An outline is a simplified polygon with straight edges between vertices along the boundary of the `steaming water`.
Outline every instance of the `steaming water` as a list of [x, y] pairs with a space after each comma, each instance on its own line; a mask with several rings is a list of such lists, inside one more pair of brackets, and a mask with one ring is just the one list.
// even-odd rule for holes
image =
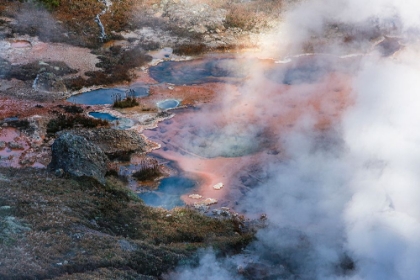
[[285, 84], [289, 85], [307, 83], [314, 83], [318, 81], [322, 77], [332, 69], [333, 59], [331, 56], [321, 55], [311, 55], [307, 57], [296, 58], [283, 64], [281, 63], [276, 63], [276, 66], [269, 70], [265, 72], [265, 76], [271, 80], [281, 84]]
[[[115, 94], [120, 94], [124, 99], [126, 90], [119, 88], [107, 88], [105, 89], [99, 89], [86, 92], [73, 96], [67, 99], [69, 102], [78, 104], [93, 105], [98, 105], [111, 104], [114, 102], [114, 98]], [[148, 95], [148, 89], [145, 87], [136, 86], [138, 87], [133, 87], [135, 97], [143, 97]]]
[[162, 207], [166, 209], [171, 209], [175, 207], [185, 205], [183, 201], [180, 198], [180, 196], [191, 191], [196, 186], [196, 182], [186, 177], [178, 176], [175, 176], [162, 179], [157, 190], [140, 193], [139, 197], [148, 205], [156, 207]]
[[245, 77], [249, 69], [244, 68], [240, 71], [238, 71], [243, 60], [230, 58], [208, 58], [192, 61], [183, 61], [179, 62], [175, 61], [166, 61], [161, 63], [156, 66], [150, 67], [149, 73], [152, 78], [159, 82], [164, 82], [178, 85], [189, 84], [197, 84], [215, 82], [235, 82]]
[[[174, 118], [161, 122], [157, 128], [143, 132], [147, 137], [162, 144], [163, 149], [174, 149], [180, 152], [188, 152], [192, 154], [206, 158], [225, 157], [240, 157], [259, 152], [263, 150], [267, 141], [264, 134], [261, 130], [245, 126], [238, 129], [233, 126], [231, 130], [213, 123], [199, 123], [198, 120], [203, 119], [211, 119], [213, 114], [218, 114], [218, 111], [211, 112], [203, 111], [199, 109], [184, 109], [177, 112]], [[177, 131], [182, 131], [182, 133], [173, 133]]]
[[[419, 95], [418, 86], [420, 71], [418, 43], [407, 44], [400, 53], [400, 43], [388, 40], [361, 57], [357, 68], [341, 62], [333, 62], [333, 69], [349, 69], [341, 74], [348, 86], [346, 99], [350, 102], [341, 108], [341, 114], [333, 117], [328, 128], [319, 128], [314, 119], [316, 107], [327, 116], [335, 102], [327, 102], [329, 95], [334, 95], [335, 72], [322, 78], [331, 65], [318, 61], [313, 64], [301, 65], [290, 62], [276, 69], [250, 77], [245, 87], [269, 89], [262, 76], [279, 84], [287, 84], [285, 96], [304, 109], [299, 112], [299, 122], [288, 131], [279, 126], [276, 132], [284, 152], [283, 157], [264, 164], [268, 179], [246, 192], [246, 197], [240, 201], [242, 210], [252, 214], [265, 212], [268, 218], [267, 227], [258, 231], [256, 240], [245, 250], [255, 258], [240, 267], [227, 265], [233, 258], [218, 260], [213, 253], [203, 254], [198, 266], [179, 269], [172, 279], [322, 279], [395, 280], [420, 279], [420, 268], [418, 261], [420, 254], [420, 199], [418, 166], [420, 161], [420, 145], [418, 103]], [[362, 53], [367, 41], [374, 48], [374, 42], [381, 35], [400, 33], [417, 43], [420, 20], [418, 13], [420, 1], [377, 0], [367, 5], [365, 0], [309, 0], [300, 2], [282, 17], [282, 25], [269, 42], [280, 42], [278, 53], [287, 52], [291, 48], [305, 48], [307, 42], [317, 48], [335, 53]], [[263, 108], [258, 116], [263, 119], [270, 113], [285, 113], [293, 107], [274, 101], [264, 103], [264, 96], [257, 97], [248, 99]], [[318, 81], [330, 82], [328, 96], [322, 94], [327, 87], [319, 87], [317, 92], [309, 92]], [[321, 101], [314, 107], [306, 98], [313, 93]], [[223, 113], [228, 115], [230, 107], [226, 107]]]
[[311, 83], [315, 83], [331, 69], [334, 59], [331, 55], [313, 54], [300, 57], [294, 57], [285, 61], [271, 61], [256, 59], [228, 58], [222, 58], [212, 57], [199, 60], [187, 61], [165, 61], [149, 69], [150, 76], [157, 81], [179, 85], [201, 84], [215, 82], [240, 83], [254, 71], [263, 65], [269, 65], [268, 69], [264, 71], [264, 75], [271, 80], [277, 83], [290, 85], [294, 84]]

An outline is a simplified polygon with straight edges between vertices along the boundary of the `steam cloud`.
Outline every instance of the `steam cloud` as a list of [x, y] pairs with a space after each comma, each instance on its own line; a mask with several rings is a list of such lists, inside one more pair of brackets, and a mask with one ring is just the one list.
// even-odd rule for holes
[[[268, 162], [266, 168], [270, 174], [268, 180], [248, 193], [240, 208], [248, 213], [267, 213], [269, 225], [257, 233], [257, 240], [247, 248], [247, 254], [253, 257], [243, 265], [253, 268], [253, 276], [238, 273], [239, 264], [235, 267], [233, 257], [220, 261], [210, 252], [204, 253], [197, 268], [181, 268], [170, 278], [179, 279], [238, 279], [244, 278], [279, 279], [420, 279], [420, 235], [420, 115], [417, 108], [420, 101], [418, 86], [420, 74], [420, 55], [416, 40], [417, 31], [420, 24], [420, 1], [375, 0], [368, 3], [364, 1], [340, 0], [320, 1], [314, 0], [304, 2], [290, 10], [268, 43], [276, 42], [276, 50], [269, 49], [271, 56], [281, 57], [302, 51], [308, 41], [325, 37], [330, 44], [315, 44], [313, 51], [340, 54], [350, 53], [356, 49], [366, 53], [358, 63], [357, 69], [352, 69], [351, 85], [354, 102], [328, 131], [317, 129], [310, 112], [300, 115], [298, 123], [292, 129], [284, 131], [279, 127], [278, 142], [286, 154], [281, 162]], [[250, 90], [263, 87], [261, 73], [254, 74], [243, 88], [251, 88], [243, 97], [253, 104], [261, 126], [264, 122], [262, 111], [279, 112], [286, 109], [273, 100], [269, 102], [253, 97]], [[382, 39], [382, 35], [397, 36], [406, 43], [404, 49], [392, 57], [382, 57], [379, 52], [372, 50], [372, 42]], [[305, 93], [293, 91], [284, 94], [303, 100]], [[232, 107], [227, 107], [223, 113], [228, 114]], [[345, 43], [345, 36], [352, 38]]]

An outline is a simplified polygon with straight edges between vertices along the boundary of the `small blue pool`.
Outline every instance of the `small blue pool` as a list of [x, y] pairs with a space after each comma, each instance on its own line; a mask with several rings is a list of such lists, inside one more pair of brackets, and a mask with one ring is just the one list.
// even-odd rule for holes
[[89, 115], [95, 118], [96, 118], [109, 121], [114, 121], [118, 120], [118, 118], [108, 113], [96, 112], [90, 112]]
[[138, 195], [147, 205], [155, 207], [161, 207], [167, 209], [171, 209], [175, 207], [185, 205], [181, 199], [181, 195], [185, 194], [191, 191], [195, 187], [197, 183], [193, 180], [185, 177], [177, 176], [173, 176], [161, 180], [157, 190], [155, 191], [150, 191], [141, 193]]
[[[95, 105], [112, 104], [114, 101], [115, 95], [118, 94], [125, 98], [127, 90], [118, 88], [110, 88], [108, 89], [98, 89], [87, 92], [82, 93], [71, 97], [66, 100], [72, 103], [88, 105]], [[133, 86], [132, 89], [135, 97], [143, 97], [148, 95], [148, 88], [140, 86]]]
[[172, 99], [166, 99], [168, 100], [161, 101], [157, 103], [158, 108], [163, 110], [172, 109], [178, 107], [180, 103], [178, 100]]

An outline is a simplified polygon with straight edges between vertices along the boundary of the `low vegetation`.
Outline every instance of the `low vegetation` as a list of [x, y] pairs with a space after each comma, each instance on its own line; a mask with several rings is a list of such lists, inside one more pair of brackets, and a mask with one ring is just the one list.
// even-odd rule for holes
[[162, 175], [161, 170], [160, 172], [159, 164], [157, 160], [152, 158], [144, 158], [143, 160], [142, 158], [140, 165], [140, 169], [134, 173], [133, 172], [133, 177], [140, 181], [152, 180]]
[[187, 43], [189, 44], [184, 44], [176, 46], [173, 50], [174, 52], [174, 54], [181, 55], [197, 55], [205, 52], [209, 50], [208, 49], [206, 45], [202, 43], [193, 44], [191, 43]]
[[42, 3], [44, 6], [50, 9], [52, 9], [58, 7], [60, 4], [60, 0], [38, 0], [38, 2]]
[[56, 107], [62, 108], [66, 113], [75, 114], [79, 114], [84, 112], [83, 108], [79, 106], [75, 105], [59, 105]]
[[113, 107], [116, 108], [127, 108], [132, 107], [140, 105], [139, 104], [135, 96], [135, 94], [134, 90], [130, 89], [125, 92], [125, 96], [124, 99], [121, 93], [114, 93], [113, 96]]
[[11, 119], [13, 120], [0, 121], [0, 125], [3, 126], [7, 126], [17, 128], [21, 130], [27, 130], [30, 128], [30, 124], [28, 120], [24, 119], [21, 120], [17, 119]]
[[88, 117], [82, 114], [78, 114], [70, 115], [60, 113], [57, 117], [50, 120], [47, 125], [47, 133], [55, 133], [62, 130], [69, 129], [77, 127], [81, 127], [92, 128], [100, 126], [108, 126], [109, 122], [105, 120]]
[[88, 87], [96, 85], [108, 85], [130, 81], [132, 78], [129, 73], [131, 69], [142, 66], [151, 61], [152, 57], [148, 55], [139, 47], [129, 50], [123, 50], [119, 47], [114, 47], [109, 50], [95, 50], [94, 52], [99, 58], [100, 62], [95, 65], [103, 70], [98, 71], [89, 71], [84, 74], [89, 77], [86, 79], [79, 77], [65, 79], [64, 83], [69, 90], [79, 90], [84, 87]]
[[226, 218], [222, 220], [207, 217], [187, 208], [177, 208], [171, 211], [147, 207], [134, 193], [125, 188], [115, 177], [108, 177], [106, 185], [102, 185], [93, 180], [84, 179], [79, 181], [56, 177], [41, 169], [24, 169], [0, 168], [0, 190], [2, 194], [0, 201], [0, 247], [0, 279], [149, 279], [141, 277], [150, 276], [157, 277], [181, 263], [195, 262], [191, 258], [197, 248], [212, 246], [221, 253], [236, 253], [253, 239], [253, 231], [245, 232], [241, 218]]

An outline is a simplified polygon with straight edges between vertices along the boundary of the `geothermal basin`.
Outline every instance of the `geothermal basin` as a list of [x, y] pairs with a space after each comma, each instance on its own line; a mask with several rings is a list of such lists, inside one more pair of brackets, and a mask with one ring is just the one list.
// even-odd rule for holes
[[[216, 207], [226, 207], [233, 208], [245, 193], [266, 180], [263, 168], [267, 163], [284, 160], [287, 156], [282, 149], [281, 135], [294, 127], [308, 111], [313, 113], [310, 121], [319, 131], [328, 130], [336, 121], [351, 101], [348, 70], [358, 61], [343, 59], [339, 69], [332, 67], [334, 58], [330, 56], [313, 56], [294, 60], [289, 63], [277, 64], [272, 61], [252, 59], [248, 61], [241, 60], [223, 59], [215, 61], [207, 60], [176, 62], [164, 62], [150, 69], [150, 75], [162, 83], [166, 82], [174, 84], [173, 91], [180, 87], [190, 86], [189, 91], [183, 93], [186, 99], [200, 99], [200, 95], [195, 95], [194, 86], [213, 85], [215, 80], [224, 87], [216, 88], [210, 102], [196, 102], [194, 108], [173, 110], [174, 117], [160, 123], [156, 129], [143, 131], [147, 137], [161, 146], [155, 153], [164, 158], [177, 162], [182, 170], [199, 178], [201, 183], [181, 195], [182, 200], [189, 205], [198, 205], [206, 199], [216, 199]], [[263, 71], [257, 82], [243, 70], [244, 62]], [[254, 85], [264, 84], [264, 91]], [[193, 69], [199, 66], [198, 73], [193, 73]], [[224, 188], [214, 188], [221, 183]], [[204, 77], [212, 71], [217, 73]], [[152, 76], [159, 72], [165, 75]], [[239, 74], [235, 74], [237, 66]]]

